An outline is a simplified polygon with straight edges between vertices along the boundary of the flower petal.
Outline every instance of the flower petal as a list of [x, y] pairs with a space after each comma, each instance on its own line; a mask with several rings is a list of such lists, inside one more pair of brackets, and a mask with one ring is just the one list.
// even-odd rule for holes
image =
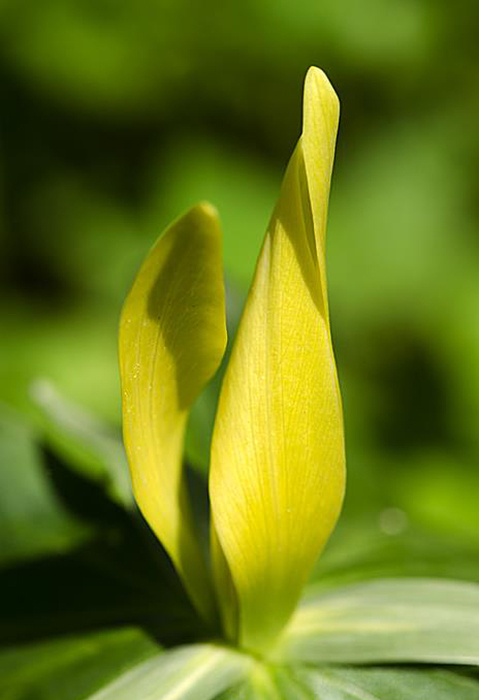
[[226, 346], [225, 304], [221, 257], [221, 235], [215, 210], [208, 203], [195, 207], [173, 224], [160, 238], [150, 252], [139, 273], [124, 305], [121, 318], [119, 350], [122, 387], [124, 439], [131, 471], [135, 497], [144, 516], [170, 555], [193, 601], [205, 617], [212, 617], [213, 599], [208, 575], [195, 534], [182, 467], [182, 456], [185, 426], [189, 410], [203, 387], [219, 366]]
[[[212, 445], [210, 491], [216, 535], [226, 560], [238, 600], [238, 633], [240, 645], [262, 650], [270, 644], [291, 615], [314, 562], [335, 525], [343, 499], [345, 475], [342, 410], [331, 341], [327, 307], [324, 250], [327, 205], [339, 113], [338, 100], [325, 75], [315, 67], [308, 72], [305, 84], [303, 133], [288, 166], [278, 203], [272, 216], [222, 388]], [[225, 581], [224, 564], [217, 579]]]

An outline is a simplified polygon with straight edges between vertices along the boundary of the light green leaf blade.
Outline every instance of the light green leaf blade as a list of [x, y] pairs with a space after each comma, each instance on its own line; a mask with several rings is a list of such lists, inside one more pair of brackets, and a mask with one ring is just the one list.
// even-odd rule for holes
[[311, 667], [266, 666], [258, 664], [249, 675], [248, 679], [222, 695], [220, 700], [472, 700], [479, 698], [479, 679], [440, 668], [409, 669], [387, 668]]
[[285, 632], [277, 652], [280, 658], [310, 663], [338, 663], [353, 664], [395, 662], [462, 664], [479, 664], [479, 584], [435, 579], [388, 579], [365, 582], [326, 592], [312, 588], [306, 596]]
[[41, 414], [41, 423], [46, 439], [56, 451], [66, 458], [67, 462], [86, 476], [104, 484], [107, 492], [116, 502], [131, 508], [134, 502], [126, 457], [120, 435], [88, 412], [65, 398], [52, 383], [46, 380], [36, 380], [31, 387], [31, 395]]
[[300, 671], [295, 674], [295, 679], [305, 693], [297, 696], [305, 699], [316, 700], [476, 700], [479, 696], [479, 683], [475, 680], [447, 670], [433, 668], [419, 670], [384, 668], [352, 669], [348, 668], [327, 668], [323, 669], [309, 669]]
[[247, 656], [226, 648], [209, 644], [199, 644], [178, 648], [154, 657], [135, 667], [102, 690], [90, 697], [89, 700], [210, 700], [238, 682], [246, 674], [252, 663], [251, 659]]

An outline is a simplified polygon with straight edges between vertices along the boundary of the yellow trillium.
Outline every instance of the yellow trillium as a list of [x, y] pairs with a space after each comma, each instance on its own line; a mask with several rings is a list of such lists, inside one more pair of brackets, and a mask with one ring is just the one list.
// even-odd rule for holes
[[272, 646], [292, 614], [315, 561], [335, 525], [344, 495], [345, 469], [342, 410], [330, 333], [325, 264], [325, 235], [329, 192], [340, 106], [327, 77], [317, 68], [310, 69], [305, 80], [302, 133], [290, 161], [266, 236], [222, 386], [211, 448], [210, 487], [211, 515], [211, 563], [205, 562], [195, 531], [182, 466], [184, 429], [191, 406], [220, 363], [227, 343], [221, 259], [221, 235], [215, 211], [209, 204], [199, 205], [175, 222], [159, 239], [144, 262], [123, 309], [120, 332], [120, 354], [125, 442], [137, 504], [173, 561], [193, 602], [204, 617], [213, 621], [218, 608], [227, 638], [244, 647], [263, 652]]

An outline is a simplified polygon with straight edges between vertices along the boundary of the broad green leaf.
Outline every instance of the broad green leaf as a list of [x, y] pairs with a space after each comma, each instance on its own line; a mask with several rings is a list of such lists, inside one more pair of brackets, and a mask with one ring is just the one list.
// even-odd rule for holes
[[[238, 599], [238, 639], [243, 646], [256, 649], [267, 647], [292, 613], [312, 566], [334, 527], [343, 499], [345, 477], [342, 412], [328, 320], [324, 252], [326, 214], [338, 118], [338, 99], [322, 71], [312, 68], [305, 82], [303, 133], [287, 169], [279, 200], [270, 224], [224, 380], [213, 437], [210, 488], [214, 526]], [[216, 558], [221, 599], [230, 599], [228, 579], [220, 556]], [[227, 605], [223, 613], [232, 628]]]
[[78, 545], [91, 535], [91, 529], [68, 512], [50, 480], [34, 435], [31, 430], [15, 419], [13, 415], [0, 408], [0, 524], [1, 533], [0, 562], [4, 564], [10, 564], [33, 557], [64, 552]]
[[348, 668], [302, 669], [294, 674], [294, 680], [303, 692], [298, 694], [298, 698], [324, 700], [476, 700], [479, 696], [479, 681], [447, 670], [435, 668], [420, 670], [385, 668], [352, 669]]
[[285, 632], [277, 653], [280, 657], [308, 663], [375, 663], [394, 662], [462, 664], [479, 664], [479, 585], [465, 582], [428, 579], [393, 579], [371, 581], [325, 592], [315, 592], [314, 587], [309, 591]]
[[120, 504], [131, 507], [133, 503], [130, 477], [123, 447], [120, 436], [89, 413], [64, 398], [54, 385], [45, 380], [38, 380], [32, 385], [31, 395], [42, 414], [42, 422], [47, 441], [74, 467], [78, 467], [80, 473], [103, 483], [109, 495]]
[[73, 700], [81, 700], [103, 686], [135, 664], [158, 652], [158, 646], [142, 631], [132, 628], [118, 629], [86, 634], [5, 649], [0, 651], [0, 695], [3, 700]]
[[263, 665], [233, 651], [211, 645], [200, 645], [180, 648], [158, 654], [158, 647], [141, 630], [126, 628], [28, 645], [0, 651], [0, 693], [3, 700], [100, 700], [209, 700], [220, 697], [224, 700], [380, 700], [477, 700], [479, 689], [479, 680], [443, 669], [342, 668]]
[[143, 514], [171, 557], [192, 599], [206, 619], [213, 616], [214, 604], [207, 571], [195, 533], [182, 466], [184, 432], [189, 410], [203, 387], [215, 372], [222, 358], [226, 343], [225, 306], [221, 259], [221, 235], [215, 211], [210, 205], [204, 204], [192, 209], [172, 225], [160, 238], [150, 252], [139, 273], [122, 310], [119, 342], [123, 405], [123, 426], [125, 445], [130, 466], [135, 497]]
[[91, 696], [89, 700], [132, 700], [138, 698], [153, 700], [210, 700], [240, 680], [247, 672], [252, 663], [251, 658], [247, 656], [226, 648], [209, 644], [202, 644], [178, 648], [152, 658], [132, 669], [99, 692]]
[[346, 668], [286, 666], [263, 665], [257, 664], [250, 673], [248, 679], [222, 695], [220, 700], [472, 700], [479, 698], [479, 679], [471, 678], [445, 669], [429, 668], [417, 670], [390, 668]]

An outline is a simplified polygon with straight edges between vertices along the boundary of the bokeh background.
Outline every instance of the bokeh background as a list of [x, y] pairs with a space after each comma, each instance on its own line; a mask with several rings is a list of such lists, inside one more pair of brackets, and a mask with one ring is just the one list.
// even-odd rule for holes
[[[17, 566], [35, 566], [41, 557], [58, 557], [90, 538], [93, 529], [100, 537], [115, 531], [95, 509], [96, 490], [69, 510], [77, 492], [45, 451], [45, 440], [76, 464], [83, 477], [97, 474], [94, 460], [87, 460], [75, 440], [53, 439], [38, 404], [74, 424], [79, 414], [62, 403], [66, 399], [97, 416], [114, 431], [119, 428], [119, 383], [118, 383], [116, 332], [121, 305], [139, 263], [161, 230], [188, 206], [207, 198], [220, 210], [224, 231], [230, 331], [233, 334], [284, 168], [300, 131], [302, 80], [313, 63], [326, 70], [340, 97], [343, 108], [330, 207], [328, 263], [332, 324], [346, 416], [349, 486], [336, 554], [330, 555], [346, 567], [351, 560], [364, 564], [373, 544], [378, 542], [384, 567], [392, 546], [404, 569], [422, 572], [425, 559], [433, 557], [435, 574], [479, 579], [479, 45], [477, 41], [478, 3], [467, 0], [454, 4], [435, 0], [3, 0], [0, 7], [0, 524], [3, 533], [0, 561], [7, 568], [7, 588], [19, 582]], [[200, 472], [207, 468], [208, 443], [214, 413], [217, 379], [196, 406], [188, 435], [188, 462]], [[9, 635], [13, 638], [40, 636], [25, 619], [12, 618]], [[56, 575], [45, 570], [38, 590], [46, 590]], [[109, 427], [102, 435], [111, 450]]]

